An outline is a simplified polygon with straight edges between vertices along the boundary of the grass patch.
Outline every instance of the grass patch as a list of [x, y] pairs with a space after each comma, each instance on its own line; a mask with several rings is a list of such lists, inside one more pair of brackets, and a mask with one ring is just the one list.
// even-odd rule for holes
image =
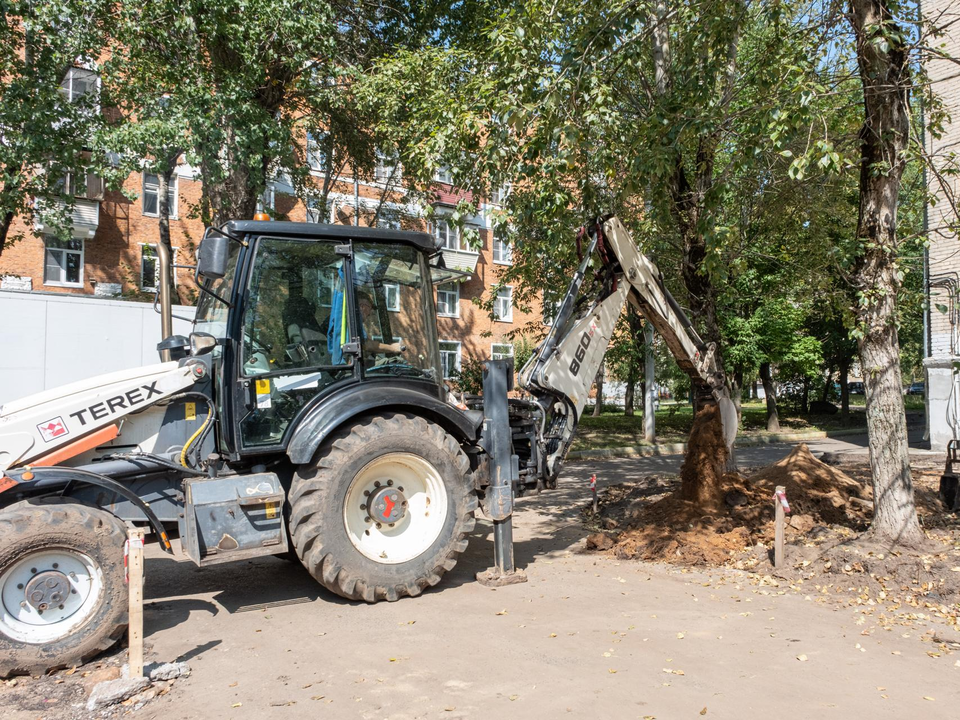
[[[601, 417], [592, 417], [592, 406], [586, 407], [572, 450], [585, 450], [640, 445], [644, 444], [643, 413], [625, 417], [621, 408], [605, 405]], [[848, 428], [866, 428], [863, 405], [851, 407], [851, 413], [846, 423], [838, 415], [801, 415], [782, 412], [780, 416], [781, 432], [830, 431]], [[659, 442], [686, 442], [693, 419], [692, 406], [684, 404], [662, 404], [656, 414], [657, 438]], [[766, 407], [761, 401], [743, 403], [740, 433], [766, 432]]]

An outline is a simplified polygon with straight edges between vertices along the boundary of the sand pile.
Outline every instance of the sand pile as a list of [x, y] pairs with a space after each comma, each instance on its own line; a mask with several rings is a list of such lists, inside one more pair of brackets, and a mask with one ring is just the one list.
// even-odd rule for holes
[[601, 525], [616, 532], [599, 533], [588, 538], [588, 547], [612, 550], [619, 558], [630, 559], [659, 560], [682, 564], [721, 564], [751, 545], [772, 540], [774, 533], [773, 493], [776, 486], [784, 485], [792, 512], [788, 517], [787, 538], [809, 532], [819, 526], [843, 525], [859, 531], [865, 529], [872, 513], [871, 489], [812, 456], [806, 445], [800, 444], [785, 458], [746, 477], [736, 474], [728, 474], [719, 479], [722, 503], [712, 505], [685, 499], [678, 490], [651, 505], [639, 505], [630, 491], [601, 506]]

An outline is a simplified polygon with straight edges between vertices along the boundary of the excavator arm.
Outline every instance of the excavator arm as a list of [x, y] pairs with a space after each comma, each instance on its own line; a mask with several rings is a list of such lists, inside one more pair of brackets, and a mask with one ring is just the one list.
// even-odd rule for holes
[[[724, 423], [724, 435], [728, 445], [732, 445], [736, 432], [736, 410], [726, 391], [723, 374], [717, 363], [715, 345], [704, 343], [680, 306], [667, 289], [655, 264], [639, 251], [629, 232], [615, 215], [581, 229], [580, 241], [587, 240], [587, 249], [561, 304], [549, 333], [520, 372], [519, 384], [533, 396], [540, 418], [536, 457], [537, 474], [550, 486], [556, 479], [571, 444], [592, 383], [602, 363], [619, 316], [626, 302], [633, 304], [663, 339], [681, 369], [688, 374], [698, 395], [718, 403]], [[589, 278], [593, 257], [599, 259], [599, 269]]]

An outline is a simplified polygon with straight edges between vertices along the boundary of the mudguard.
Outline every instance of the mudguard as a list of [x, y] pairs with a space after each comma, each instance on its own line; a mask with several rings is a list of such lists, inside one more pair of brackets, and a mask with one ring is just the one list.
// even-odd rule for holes
[[365, 414], [393, 411], [408, 412], [436, 423], [456, 437], [459, 442], [476, 442], [482, 419], [482, 413], [465, 412], [433, 395], [413, 387], [376, 382], [361, 384], [327, 399], [308, 412], [299, 423], [287, 445], [287, 455], [293, 463], [302, 464], [310, 462], [321, 444], [333, 431], [346, 422]]

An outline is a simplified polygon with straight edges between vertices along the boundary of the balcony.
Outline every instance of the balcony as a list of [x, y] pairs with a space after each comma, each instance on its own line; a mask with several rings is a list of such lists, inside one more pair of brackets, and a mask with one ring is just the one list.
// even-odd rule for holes
[[445, 248], [441, 248], [441, 254], [443, 258], [445, 268], [452, 270], [457, 270], [472, 274], [475, 270], [478, 263], [479, 256], [479, 252], [470, 250], [460, 250]]
[[[99, 224], [100, 201], [77, 197], [75, 201], [70, 217], [72, 229], [72, 236], [76, 239], [89, 239], [94, 236]], [[39, 233], [43, 233], [46, 227], [41, 216], [46, 213], [66, 214], [66, 203], [60, 199], [52, 201], [48, 208], [48, 200], [38, 198], [36, 202], [38, 213], [35, 228]]]

